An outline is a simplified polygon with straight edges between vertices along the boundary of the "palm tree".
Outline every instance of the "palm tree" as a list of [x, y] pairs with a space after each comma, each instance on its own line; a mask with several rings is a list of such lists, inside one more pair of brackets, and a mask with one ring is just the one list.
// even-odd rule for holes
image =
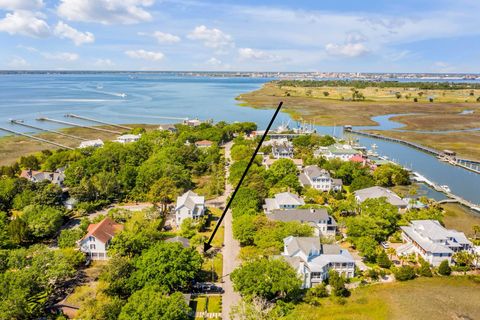
[[480, 225], [476, 225], [472, 226], [472, 227], [474, 234], [475, 239], [477, 239], [479, 234], [480, 234]]

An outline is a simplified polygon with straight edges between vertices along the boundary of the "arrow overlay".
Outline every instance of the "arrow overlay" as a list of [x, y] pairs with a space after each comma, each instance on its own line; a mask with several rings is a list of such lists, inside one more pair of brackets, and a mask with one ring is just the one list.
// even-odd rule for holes
[[282, 106], [284, 102], [280, 102], [262, 137], [253, 154], [246, 168], [235, 189], [227, 204], [210, 237], [208, 241], [204, 243], [204, 254], [212, 247], [211, 243], [215, 236], [226, 214], [229, 209], [232, 202], [241, 185], [249, 170], [254, 161], [256, 156], [264, 141]]

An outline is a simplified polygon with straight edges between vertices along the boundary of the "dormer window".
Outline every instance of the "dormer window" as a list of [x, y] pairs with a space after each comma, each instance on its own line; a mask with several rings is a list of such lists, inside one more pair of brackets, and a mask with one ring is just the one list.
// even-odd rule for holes
[[89, 236], [89, 241], [94, 242], [95, 241], [95, 237], [91, 236]]

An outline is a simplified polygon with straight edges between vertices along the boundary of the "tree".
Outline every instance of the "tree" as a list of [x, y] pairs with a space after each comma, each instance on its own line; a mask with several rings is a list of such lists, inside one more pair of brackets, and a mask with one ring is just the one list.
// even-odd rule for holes
[[256, 220], [257, 222], [256, 216], [250, 215], [243, 215], [236, 218], [233, 224], [233, 233], [234, 237], [238, 240], [242, 246], [252, 245], [254, 242], [254, 238], [257, 228]]
[[299, 291], [301, 282], [295, 270], [285, 261], [281, 259], [270, 259], [262, 258], [242, 264], [239, 268], [234, 270], [230, 276], [233, 282], [235, 290], [240, 292], [242, 295], [251, 297], [256, 296], [269, 300], [277, 298], [289, 300], [294, 298]]
[[199, 272], [202, 266], [203, 260], [199, 253], [194, 248], [185, 248], [179, 243], [172, 243], [158, 242], [142, 253], [135, 263], [136, 270], [132, 275], [132, 279], [134, 286], [141, 288], [148, 284], [163, 287], [169, 292], [183, 290], [187, 289], [191, 282]]
[[177, 194], [179, 193], [174, 181], [168, 177], [163, 177], [158, 180], [151, 186], [150, 191], [148, 195], [150, 200], [151, 201], [156, 204], [159, 203], [161, 206], [161, 211], [163, 215], [167, 215], [167, 206], [174, 201]]
[[189, 314], [191, 310], [187, 305], [183, 296], [180, 292], [176, 292], [168, 296], [162, 289], [161, 287], [155, 286], [147, 286], [131, 295], [126, 303], [122, 308], [118, 320], [140, 320], [147, 319], [170, 320], [186, 320], [190, 319]]
[[441, 275], [448, 276], [450, 275], [452, 271], [450, 266], [448, 262], [448, 260], [443, 260], [440, 264], [438, 268], [438, 273]]
[[181, 224], [180, 229], [181, 236], [182, 236], [186, 238], [191, 238], [196, 234], [196, 230], [194, 220], [191, 218], [187, 218], [183, 220]]
[[399, 281], [405, 281], [410, 280], [415, 278], [415, 271], [413, 267], [406, 265], [408, 266], [403, 266], [396, 268], [394, 268], [393, 272], [395, 276], [395, 278]]
[[377, 185], [387, 187], [397, 185], [406, 185], [410, 184], [409, 172], [401, 167], [395, 164], [386, 164], [377, 168], [373, 173], [375, 180]]
[[387, 253], [383, 250], [381, 250], [376, 259], [379, 266], [383, 268], [387, 268], [387, 269], [391, 267], [392, 263], [388, 257]]
[[42, 238], [50, 236], [54, 234], [60, 227], [62, 225], [64, 214], [61, 210], [54, 208], [45, 206], [35, 205], [30, 205], [25, 208], [21, 217], [22, 220], [26, 223], [29, 233], [34, 237], [38, 238]]
[[233, 306], [230, 312], [230, 319], [249, 320], [273, 320], [278, 319], [274, 311], [275, 304], [270, 302], [263, 298], [259, 297], [255, 297], [249, 301], [245, 301], [243, 298], [238, 305]]
[[331, 287], [332, 292], [331, 290], [332, 295], [339, 297], [346, 297], [350, 294], [348, 290], [345, 286], [345, 278], [339, 275], [335, 270], [331, 269], [329, 272], [329, 275], [328, 282]]
[[455, 264], [460, 266], [463, 267], [470, 267], [473, 263], [475, 259], [475, 256], [472, 254], [466, 251], [461, 251], [454, 253], [454, 254], [452, 258], [455, 262]]
[[320, 283], [320, 284], [314, 286], [309, 289], [304, 297], [304, 301], [312, 305], [318, 305], [318, 298], [322, 298], [330, 296], [329, 295], [327, 289], [324, 283]]
[[66, 229], [62, 230], [58, 238], [58, 246], [61, 248], [75, 247], [78, 240], [83, 236], [84, 232], [79, 228], [75, 228], [73, 229]]
[[375, 182], [373, 178], [369, 175], [361, 175], [359, 176], [354, 178], [351, 183], [350, 188], [351, 192], [358, 190], [367, 188], [371, 187], [375, 185]]
[[105, 267], [100, 275], [100, 279], [106, 282], [108, 286], [103, 290], [110, 296], [118, 297], [122, 299], [127, 299], [131, 294], [131, 287], [129, 281], [130, 276], [134, 270], [134, 266], [130, 258], [117, 255], [115, 255], [109, 259], [108, 263]]
[[362, 236], [354, 240], [354, 242], [356, 247], [361, 253], [365, 259], [366, 260], [370, 262], [375, 262], [375, 261], [377, 257], [377, 251], [378, 243], [374, 238], [366, 236]]
[[421, 276], [428, 277], [432, 277], [433, 275], [432, 271], [428, 262], [424, 261], [423, 260], [420, 267], [418, 270], [418, 274]]
[[480, 233], [480, 225], [475, 225], [473, 226], [472, 227], [472, 231], [473, 229], [475, 239], [477, 239], [479, 237]]

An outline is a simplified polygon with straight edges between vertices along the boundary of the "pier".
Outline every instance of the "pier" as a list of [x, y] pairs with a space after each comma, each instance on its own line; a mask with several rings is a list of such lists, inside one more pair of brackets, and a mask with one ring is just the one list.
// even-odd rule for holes
[[[443, 156], [443, 152], [435, 149], [424, 146], [420, 144], [408, 141], [402, 139], [394, 138], [375, 133], [370, 133], [362, 131], [356, 130], [348, 126], [343, 129], [347, 132], [368, 137], [403, 144], [429, 154], [439, 157]], [[453, 158], [446, 161], [445, 162], [455, 166], [457, 166], [475, 173], [480, 174], [480, 162], [472, 160], [460, 158]]]
[[87, 121], [93, 122], [118, 128], [128, 130], [132, 130], [132, 128], [125, 126], [107, 122], [98, 120], [91, 118], [83, 116], [81, 116], [73, 114], [65, 114], [65, 117], [74, 118]]
[[445, 203], [458, 203], [475, 211], [480, 212], [480, 206], [462, 198], [454, 194], [437, 184], [431, 181], [422, 175], [417, 172], [412, 172], [412, 180], [418, 182], [423, 183], [429, 186], [435, 190], [443, 193], [450, 199], [445, 199], [437, 202], [440, 204]]
[[27, 124], [20, 120], [11, 120], [10, 122], [13, 124], [18, 125], [37, 130], [56, 134], [70, 138], [82, 141], [86, 141], [87, 139], [61, 132], [61, 131], [52, 130], [39, 127]]
[[36, 120], [41, 121], [47, 121], [55, 123], [71, 126], [83, 128], [95, 130], [110, 133], [119, 135], [123, 134], [121, 132], [108, 129], [101, 128], [88, 126], [82, 125], [76, 123], [59, 120], [47, 118], [45, 117], [41, 117], [36, 119]]
[[65, 149], [74, 150], [74, 148], [70, 147], [51, 141], [41, 138], [31, 135], [24, 133], [19, 132], [9, 129], [1, 127], [0, 126], [0, 130], [7, 132], [12, 133], [16, 135], [27, 137], [31, 139], [49, 144]]

